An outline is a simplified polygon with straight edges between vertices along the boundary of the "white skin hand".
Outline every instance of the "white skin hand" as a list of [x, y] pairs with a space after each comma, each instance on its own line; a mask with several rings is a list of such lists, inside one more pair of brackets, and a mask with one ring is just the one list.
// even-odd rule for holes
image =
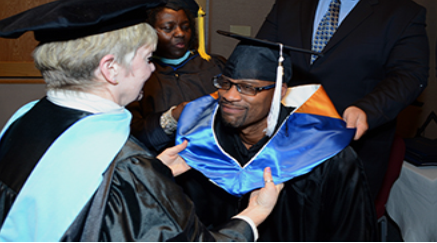
[[346, 123], [347, 124], [347, 128], [356, 128], [356, 132], [353, 140], [357, 140], [361, 138], [364, 133], [368, 130], [367, 116], [365, 112], [359, 108], [355, 106], [350, 106], [344, 111], [343, 115], [343, 119]]
[[283, 187], [283, 183], [276, 185], [274, 184], [272, 176], [270, 167], [266, 167], [264, 171], [264, 175], [265, 187], [255, 190], [251, 193], [248, 207], [238, 215], [246, 216], [252, 219], [257, 226], [263, 222], [271, 212], [276, 204], [279, 194]]
[[186, 139], [184, 142], [180, 144], [166, 149], [160, 154], [156, 157], [160, 160], [171, 169], [174, 176], [177, 176], [191, 169], [186, 163], [184, 159], [177, 154], [182, 151], [187, 147], [188, 142]]

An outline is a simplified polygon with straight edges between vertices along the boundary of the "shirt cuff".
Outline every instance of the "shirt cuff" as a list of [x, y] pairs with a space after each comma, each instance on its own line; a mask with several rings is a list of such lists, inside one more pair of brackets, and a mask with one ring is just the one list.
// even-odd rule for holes
[[255, 224], [252, 219], [246, 216], [240, 216], [238, 215], [231, 218], [239, 219], [243, 220], [249, 224], [252, 229], [252, 231], [254, 235], [254, 241], [256, 242], [258, 240], [259, 236], [257, 228]]

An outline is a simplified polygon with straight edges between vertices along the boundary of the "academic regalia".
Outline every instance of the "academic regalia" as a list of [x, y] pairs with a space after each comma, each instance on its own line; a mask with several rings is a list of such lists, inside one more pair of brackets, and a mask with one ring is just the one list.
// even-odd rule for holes
[[[96, 190], [84, 202], [73, 221], [66, 223], [65, 232], [57, 233], [62, 241], [159, 241], [172, 240], [183, 241], [228, 240], [232, 239], [249, 240], [254, 236], [248, 224], [241, 220], [234, 220], [224, 227], [227, 231], [211, 233], [200, 223], [195, 214], [193, 205], [173, 181], [171, 171], [158, 160], [152, 158], [147, 150], [141, 147], [133, 137], [125, 138], [121, 148], [114, 151], [109, 146], [115, 140], [107, 140], [101, 144], [89, 144], [74, 126], [94, 116], [88, 112], [56, 106], [45, 98], [34, 105], [24, 107], [30, 110], [19, 116], [13, 121], [0, 140], [0, 189], [2, 224], [29, 176], [30, 172], [34, 173], [36, 167], [61, 139], [71, 133], [78, 135], [79, 143], [84, 143], [93, 149], [100, 147], [108, 147], [107, 153], [114, 153], [115, 159], [107, 162]], [[63, 187], [65, 195], [59, 194], [48, 195], [53, 202], [70, 194], [80, 181], [87, 180], [86, 176], [76, 177], [76, 182]], [[19, 235], [25, 241], [41, 240], [46, 241], [60, 240], [54, 236]], [[85, 166], [73, 167], [68, 172], [84, 175], [89, 168]], [[57, 166], [44, 174], [49, 178], [54, 176], [58, 170]], [[61, 156], [54, 162], [60, 166], [68, 159]], [[90, 155], [89, 161], [98, 161], [100, 156]], [[67, 146], [59, 154], [75, 149]], [[70, 204], [62, 205], [67, 213], [70, 209]], [[37, 188], [42, 193], [47, 193], [45, 189]], [[56, 205], [46, 205], [49, 210]], [[83, 186], [78, 195], [83, 195]], [[85, 127], [93, 126], [87, 122]], [[33, 207], [31, 202], [26, 207]], [[53, 228], [53, 223], [46, 226]], [[83, 151], [75, 151], [79, 153], [88, 153]], [[97, 125], [103, 125], [100, 120]], [[129, 122], [124, 126], [128, 127]]]
[[[272, 105], [267, 118], [267, 129], [273, 123], [273, 134], [267, 135], [247, 149], [238, 134], [238, 129], [224, 125], [220, 117], [219, 96], [215, 94], [197, 99], [186, 106], [179, 119], [176, 144], [188, 139], [188, 147], [180, 154], [194, 170], [175, 179], [194, 202], [198, 215], [206, 225], [214, 226], [224, 222], [225, 218], [239, 210], [249, 199], [250, 191], [262, 187], [262, 172], [265, 167], [271, 167], [274, 182], [286, 184], [272, 213], [259, 227], [260, 241], [377, 241], [377, 229], [376, 216], [361, 162], [353, 150], [348, 146], [354, 135], [356, 129], [347, 129], [345, 123], [339, 115], [321, 86], [316, 84], [289, 88], [278, 109], [277, 119], [270, 124], [268, 119], [272, 114], [273, 106], [278, 97], [273, 96]], [[228, 59], [223, 74], [231, 79], [244, 80], [259, 80], [276, 82], [276, 87], [281, 87], [282, 78], [276, 78], [277, 74], [282, 74], [284, 81], [289, 80], [291, 76], [291, 68], [290, 59], [282, 51], [278, 53], [278, 43], [273, 44], [276, 48], [261, 46], [252, 42], [241, 42]]]
[[[0, 133], [0, 241], [44, 242], [65, 241], [210, 241], [254, 241], [254, 233], [249, 223], [241, 219], [234, 219], [214, 232], [208, 231], [200, 222], [195, 214], [192, 203], [174, 182], [170, 169], [156, 159], [130, 135], [131, 114], [124, 108], [110, 100], [90, 93], [69, 90], [69, 86], [59, 90], [50, 89], [46, 97], [25, 105], [14, 114]], [[128, 0], [116, 2], [109, 0], [59, 0], [42, 5], [0, 21], [0, 37], [17, 38], [27, 31], [33, 31], [36, 39], [42, 44], [75, 39], [128, 27], [145, 21], [147, 10], [166, 3], [160, 0]]]
[[133, 116], [132, 125], [132, 134], [153, 151], [158, 152], [174, 143], [174, 136], [167, 135], [161, 127], [159, 122], [161, 114], [171, 107], [186, 101], [190, 101], [213, 92], [216, 90], [211, 81], [212, 77], [221, 73], [226, 60], [222, 56], [212, 55], [209, 61], [202, 58], [197, 52], [192, 52], [187, 60], [177, 65], [172, 65], [166, 64], [158, 60], [153, 61], [155, 65], [156, 69], [149, 79], [145, 84], [143, 88], [143, 96], [142, 100], [131, 103], [127, 108], [132, 112]]

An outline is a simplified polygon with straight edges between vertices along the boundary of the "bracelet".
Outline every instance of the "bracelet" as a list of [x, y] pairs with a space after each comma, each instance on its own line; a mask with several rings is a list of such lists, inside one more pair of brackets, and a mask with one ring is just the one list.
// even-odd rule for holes
[[160, 124], [162, 128], [167, 135], [171, 135], [172, 134], [176, 131], [177, 127], [177, 121], [173, 118], [172, 113], [172, 109], [173, 111], [176, 107], [177, 106], [172, 106], [169, 110], [163, 113], [160, 118]]

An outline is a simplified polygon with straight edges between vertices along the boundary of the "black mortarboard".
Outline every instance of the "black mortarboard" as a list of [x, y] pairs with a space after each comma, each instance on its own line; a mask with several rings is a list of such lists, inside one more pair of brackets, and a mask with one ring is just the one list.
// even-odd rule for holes
[[[292, 74], [292, 66], [290, 56], [291, 51], [303, 52], [304, 53], [320, 55], [319, 53], [309, 50], [283, 45], [280, 43], [244, 36], [229, 32], [218, 30], [217, 33], [240, 40], [240, 42], [233, 51], [227, 61], [223, 74], [224, 75], [234, 79], [255, 79], [276, 82], [276, 71], [280, 55], [284, 56], [281, 64], [283, 68], [283, 81], [287, 83], [290, 81]], [[282, 46], [282, 51], [280, 52], [281, 44]]]
[[[254, 45], [244, 42], [240, 42], [235, 48], [227, 61], [222, 74], [233, 79], [253, 79], [267, 81], [276, 82], [276, 74], [278, 63], [280, 57], [279, 48], [273, 48], [262, 46]], [[291, 78], [292, 72], [290, 55], [286, 52], [282, 53], [284, 60], [282, 61], [283, 71], [283, 81], [287, 83]]]
[[74, 39], [104, 32], [110, 31], [137, 24], [146, 20], [146, 10], [152, 8], [165, 4], [166, 0], [122, 0], [118, 1], [110, 0], [58, 0], [56, 1], [41, 5], [0, 21], [0, 37], [9, 38], [17, 38], [27, 31], [33, 31], [37, 41], [44, 42], [60, 41]]
[[219, 30], [217, 33], [240, 40], [240, 42], [236, 47], [228, 59], [223, 71], [223, 75], [233, 79], [251, 79], [276, 82], [275, 92], [272, 100], [271, 107], [267, 120], [266, 136], [271, 136], [276, 125], [279, 114], [281, 98], [281, 88], [283, 82], [287, 83], [291, 80], [292, 72], [292, 65], [290, 55], [290, 51], [295, 51], [319, 55], [319, 53], [309, 50], [286, 46], [280, 43], [243, 36], [237, 34]]
[[190, 11], [190, 13], [194, 16], [192, 17], [197, 17], [198, 15], [199, 6], [195, 0], [168, 0], [166, 6], [172, 9], [177, 9], [182, 8]]

